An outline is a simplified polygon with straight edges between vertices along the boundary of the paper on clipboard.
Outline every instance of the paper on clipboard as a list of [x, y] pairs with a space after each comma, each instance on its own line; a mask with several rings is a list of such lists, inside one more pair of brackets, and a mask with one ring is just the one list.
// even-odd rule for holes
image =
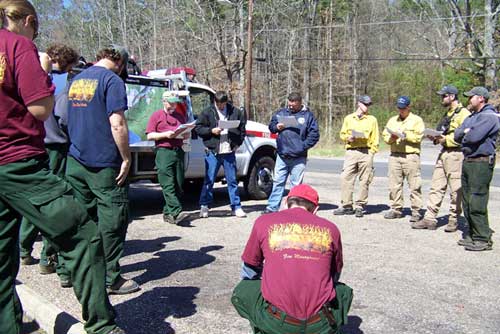
[[365, 134], [363, 132], [354, 130], [351, 130], [351, 136], [354, 138], [366, 138]]
[[297, 127], [298, 125], [297, 119], [293, 116], [285, 116], [277, 115], [278, 124], [279, 123], [285, 124], [283, 125], [286, 127]]
[[439, 131], [434, 129], [426, 128], [423, 132], [424, 136], [428, 136], [435, 137], [442, 136], [442, 131]]
[[387, 127], [384, 128], [389, 132], [389, 134], [397, 136], [399, 138], [403, 138], [404, 140], [405, 136], [404, 133], [397, 131], [392, 130]]
[[192, 122], [179, 125], [175, 131], [174, 132], [176, 138], [182, 138], [183, 135], [188, 132], [192, 130], [195, 126], [196, 121], [194, 121]]
[[240, 120], [219, 120], [218, 123], [218, 127], [222, 129], [230, 129], [237, 128], [240, 124]]

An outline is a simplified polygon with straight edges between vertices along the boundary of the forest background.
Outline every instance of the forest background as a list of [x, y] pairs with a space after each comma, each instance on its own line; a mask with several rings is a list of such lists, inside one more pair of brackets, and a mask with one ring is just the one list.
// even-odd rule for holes
[[[455, 84], [462, 92], [476, 85], [485, 85], [495, 93], [498, 89], [497, 75], [500, 34], [499, 25], [500, 0], [356, 0], [352, 1], [300, 0], [255, 0], [253, 4], [253, 58], [250, 118], [267, 124], [273, 112], [285, 104], [288, 92], [299, 91], [318, 119], [322, 135], [320, 147], [329, 148], [339, 142], [338, 133], [344, 116], [355, 110], [356, 96], [369, 94], [375, 102], [369, 111], [376, 116], [381, 130], [389, 117], [395, 114], [395, 100], [398, 95], [409, 95], [412, 100], [412, 110], [424, 118], [427, 127], [434, 127], [444, 112], [436, 91], [445, 83]], [[187, 66], [197, 69], [197, 80], [214, 88], [228, 90], [236, 106], [244, 106], [245, 84], [245, 63], [247, 51], [248, 0], [40, 0], [33, 0], [41, 21], [41, 36], [35, 41], [42, 52], [51, 42], [62, 42], [76, 49], [90, 62], [100, 48], [115, 44], [126, 46], [142, 70]]]

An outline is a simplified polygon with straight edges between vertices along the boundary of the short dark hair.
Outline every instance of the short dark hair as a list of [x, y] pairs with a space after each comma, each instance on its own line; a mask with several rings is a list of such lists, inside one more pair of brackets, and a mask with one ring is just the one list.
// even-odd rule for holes
[[302, 101], [302, 97], [300, 93], [296, 92], [293, 92], [288, 95], [288, 101], [300, 101], [298, 102]]
[[79, 60], [79, 56], [77, 52], [72, 48], [62, 44], [56, 43], [50, 45], [47, 49], [47, 53], [53, 62], [57, 63], [59, 65], [60, 69], [64, 71], [68, 70], [68, 67], [76, 64]]
[[98, 61], [102, 59], [107, 59], [117, 63], [118, 62], [122, 60], [123, 60], [122, 54], [118, 50], [111, 48], [104, 48], [100, 50], [99, 50], [96, 56], [97, 61]]
[[217, 91], [214, 98], [215, 100], [215, 102], [220, 103], [228, 102], [228, 96], [226, 92], [224, 91]]
[[292, 205], [294, 205], [306, 208], [307, 211], [312, 212], [316, 209], [316, 205], [310, 201], [300, 197], [288, 197], [287, 200], [287, 205], [289, 209]]

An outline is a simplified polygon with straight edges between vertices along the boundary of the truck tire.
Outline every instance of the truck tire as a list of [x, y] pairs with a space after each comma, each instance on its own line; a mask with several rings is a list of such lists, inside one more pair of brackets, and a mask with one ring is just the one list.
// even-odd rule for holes
[[272, 190], [273, 179], [272, 178], [275, 162], [275, 160], [270, 156], [262, 156], [255, 161], [251, 167], [248, 179], [244, 182], [244, 186], [248, 195], [252, 199], [260, 200], [268, 198]]

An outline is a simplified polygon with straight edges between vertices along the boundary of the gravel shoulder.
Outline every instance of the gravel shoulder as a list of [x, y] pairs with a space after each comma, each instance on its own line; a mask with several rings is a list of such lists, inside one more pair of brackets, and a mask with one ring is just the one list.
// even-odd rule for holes
[[[439, 220], [439, 228], [435, 231], [417, 231], [410, 228], [407, 216], [402, 219], [389, 221], [382, 218], [383, 211], [388, 209], [388, 181], [386, 177], [375, 178], [370, 191], [370, 214], [360, 219], [351, 216], [335, 217], [331, 214], [340, 201], [340, 178], [339, 174], [306, 173], [306, 182], [316, 188], [320, 195], [320, 210], [318, 214], [335, 222], [342, 232], [345, 265], [341, 280], [353, 287], [355, 293], [348, 324], [343, 332], [349, 334], [371, 333], [495, 334], [500, 332], [500, 222], [500, 188], [491, 188], [489, 206], [491, 227], [498, 232], [494, 234], [494, 250], [487, 252], [466, 252], [455, 243], [462, 233], [445, 233], [442, 227], [446, 222], [445, 216]], [[227, 215], [230, 211], [225, 187], [220, 185], [215, 190], [216, 201], [208, 219], [197, 218], [197, 190], [188, 193], [184, 203], [186, 210], [192, 213], [192, 221], [182, 226], [174, 226], [163, 223], [161, 212], [162, 202], [161, 193], [157, 185], [145, 183], [132, 185], [130, 195], [133, 220], [129, 228], [122, 265], [123, 273], [141, 283], [142, 291], [126, 296], [110, 296], [117, 312], [119, 324], [130, 333], [177, 333], [181, 334], [216, 333], [250, 334], [248, 323], [237, 315], [230, 303], [231, 292], [239, 279], [240, 257], [254, 221], [265, 207], [266, 201], [243, 200], [243, 208], [249, 213], [247, 218], [240, 219]], [[60, 289], [56, 275], [40, 276], [36, 266], [21, 267], [18, 279], [60, 308], [80, 319], [80, 307], [70, 289]], [[423, 181], [424, 200], [430, 187], [430, 181]], [[446, 197], [441, 214], [446, 214], [449, 202]], [[407, 207], [409, 195], [405, 189], [405, 198]], [[39, 254], [39, 241], [34, 256]]]

